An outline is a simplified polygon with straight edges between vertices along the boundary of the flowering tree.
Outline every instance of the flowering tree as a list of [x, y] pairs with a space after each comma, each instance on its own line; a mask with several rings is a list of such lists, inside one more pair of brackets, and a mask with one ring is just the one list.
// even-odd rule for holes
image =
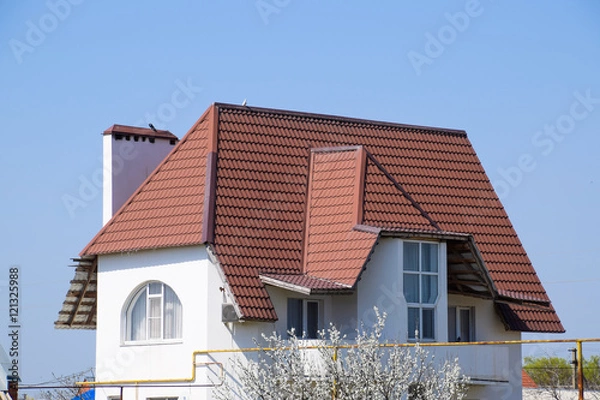
[[[377, 321], [369, 331], [363, 327], [358, 331], [356, 339], [351, 344], [332, 324], [327, 331], [320, 332], [320, 341], [299, 340], [291, 331], [289, 340], [278, 335], [262, 336], [267, 344], [254, 360], [239, 359], [233, 360], [233, 369], [223, 385], [215, 389], [215, 397], [222, 400], [239, 399], [256, 400], [295, 399], [372, 399], [377, 400], [405, 398], [415, 400], [435, 399], [444, 400], [461, 400], [466, 394], [468, 379], [461, 374], [457, 359], [438, 362], [425, 348], [417, 346], [411, 348], [388, 344], [382, 345], [381, 340], [386, 315], [376, 311]], [[315, 346], [311, 350], [306, 346]]]

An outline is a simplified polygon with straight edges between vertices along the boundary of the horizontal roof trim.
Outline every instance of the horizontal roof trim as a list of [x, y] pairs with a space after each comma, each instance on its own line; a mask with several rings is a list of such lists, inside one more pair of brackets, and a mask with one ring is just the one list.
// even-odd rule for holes
[[[381, 229], [381, 236], [389, 237], [404, 238], [409, 238], [414, 239], [421, 238], [445, 240], [457, 240], [466, 242], [471, 240], [471, 235], [467, 234], [448, 232], [433, 231], [408, 229]], [[356, 227], [355, 227], [355, 229], [361, 229]]]
[[313, 277], [309, 277], [305, 275], [293, 275], [289, 278], [300, 278], [305, 277], [309, 279], [318, 280], [329, 283], [333, 286], [337, 286], [337, 288], [313, 288], [293, 283], [267, 275], [260, 275], [260, 276], [261, 281], [266, 284], [272, 286], [306, 295], [329, 294], [347, 294], [353, 292], [353, 288], [349, 286], [336, 282], [328, 281], [324, 279]]

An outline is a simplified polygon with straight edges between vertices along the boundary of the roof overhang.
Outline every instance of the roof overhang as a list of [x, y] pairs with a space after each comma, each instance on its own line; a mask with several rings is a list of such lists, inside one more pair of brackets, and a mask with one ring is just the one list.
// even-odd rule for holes
[[386, 229], [381, 232], [381, 236], [393, 237], [407, 239], [436, 240], [444, 240], [447, 244], [447, 257], [448, 293], [456, 294], [489, 299], [497, 299], [499, 294], [486, 268], [482, 257], [471, 234], [440, 231], [411, 230], [403, 229]]
[[447, 247], [448, 281], [448, 292], [451, 293], [483, 298], [490, 299], [496, 299], [498, 296], [498, 291], [491, 278], [472, 236], [468, 236], [466, 240], [447, 240]]
[[350, 294], [354, 291], [352, 287], [336, 282], [303, 274], [283, 275], [261, 274], [260, 277], [261, 281], [265, 284], [305, 295], [332, 294]]
[[76, 258], [72, 260], [76, 262], [74, 278], [70, 281], [70, 285], [54, 328], [61, 329], [96, 329], [97, 282], [97, 256], [91, 256], [89, 257]]

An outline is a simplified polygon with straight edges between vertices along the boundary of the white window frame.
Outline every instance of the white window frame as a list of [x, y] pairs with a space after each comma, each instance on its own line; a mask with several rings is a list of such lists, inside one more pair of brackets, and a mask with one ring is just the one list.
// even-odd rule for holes
[[[149, 281], [134, 291], [134, 293], [126, 303], [124, 319], [125, 319], [124, 340], [124, 344], [164, 343], [181, 343], [183, 334], [183, 308], [178, 295], [170, 286], [160, 281]], [[179, 305], [179, 311], [181, 314], [179, 330], [181, 336], [167, 339], [164, 337], [165, 331], [165, 296], [166, 288], [169, 288], [172, 292]], [[132, 322], [132, 313], [135, 306], [141, 296], [145, 296], [146, 307], [144, 316], [145, 330], [145, 338], [141, 339], [133, 339]], [[150, 319], [160, 319], [160, 337], [156, 338], [150, 338]], [[160, 316], [156, 317], [150, 317], [151, 299], [160, 299]], [[150, 293], [150, 284], [160, 284], [160, 293]]]
[[[294, 333], [296, 337], [310, 340], [314, 339], [318, 339], [318, 333], [316, 337], [310, 337], [304, 335], [309, 333], [305, 331], [308, 324], [308, 303], [317, 303], [317, 331], [323, 330], [323, 312], [324, 314], [323, 299], [305, 298], [297, 298], [291, 297], [287, 299], [286, 307], [289, 312], [289, 304], [290, 300], [301, 301], [302, 307], [302, 331], [300, 332], [296, 329]], [[290, 329], [290, 324], [289, 315], [287, 315], [287, 320], [286, 322], [288, 333]]]
[[[441, 282], [444, 275], [441, 268], [445, 268], [445, 257], [442, 257], [442, 251], [443, 247], [441, 242], [433, 241], [403, 240], [402, 245], [402, 270], [403, 294], [407, 307], [406, 311], [407, 339], [412, 342], [416, 341], [433, 342], [438, 340], [440, 319], [438, 306], [444, 297], [443, 293], [444, 287]], [[418, 277], [419, 291], [419, 298], [423, 294], [422, 280], [422, 276], [435, 276], [437, 285], [437, 294], [434, 303], [422, 303], [420, 298], [418, 302], [409, 302], [406, 296], [404, 288], [406, 283], [405, 278], [406, 275], [414, 275]], [[422, 244], [436, 245], [437, 249], [437, 271], [422, 271]], [[405, 244], [414, 243], [419, 245], [418, 270], [407, 270], [404, 261]], [[433, 337], [423, 338], [423, 310], [432, 310], [433, 314]], [[419, 326], [417, 327], [419, 332], [419, 337], [416, 337], [415, 332], [409, 332], [409, 325], [408, 321], [409, 309], [417, 309], [419, 313]]]
[[[469, 341], [476, 341], [475, 332], [475, 308], [470, 306], [449, 306], [448, 309], [454, 309], [454, 316], [455, 330], [454, 337], [457, 339], [451, 338], [450, 333], [449, 334], [448, 341], [458, 342], [465, 341], [461, 336], [461, 330], [462, 320], [461, 311], [469, 311]], [[450, 324], [450, 312], [448, 314], [448, 323]], [[448, 327], [450, 328], [449, 324]]]

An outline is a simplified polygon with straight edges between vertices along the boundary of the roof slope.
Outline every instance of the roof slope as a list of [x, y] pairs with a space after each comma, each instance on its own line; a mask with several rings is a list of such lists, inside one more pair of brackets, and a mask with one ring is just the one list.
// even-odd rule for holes
[[209, 145], [209, 117], [205, 114], [158, 167], [81, 253], [82, 256], [131, 251], [164, 247], [181, 246], [199, 243], [203, 224], [204, 191], [206, 178], [206, 168]]
[[362, 148], [350, 149], [312, 152], [311, 158], [306, 220], [306, 241], [303, 271], [308, 275], [340, 283], [350, 288], [354, 286], [378, 238], [377, 232], [366, 232], [353, 229], [361, 220], [363, 204], [361, 193], [364, 179], [365, 152]]
[[[312, 114], [220, 104], [214, 104], [157, 169], [82, 253], [90, 255], [158, 247], [211, 243], [244, 319], [273, 320], [277, 318], [260, 274], [280, 277], [309, 273], [347, 285], [352, 285], [358, 266], [350, 267], [353, 273], [336, 275], [322, 261], [333, 255], [317, 249], [329, 236], [320, 228], [337, 219], [351, 239], [353, 250], [359, 249], [362, 257], [368, 257], [374, 234], [345, 229], [353, 224], [347, 218], [360, 216], [361, 223], [379, 229], [408, 229], [427, 232], [443, 231], [472, 234], [493, 282], [503, 296], [549, 304], [549, 300], [464, 131], [421, 127]], [[502, 315], [514, 318], [506, 324], [512, 329], [555, 332], [564, 330], [550, 304], [534, 308], [504, 303], [499, 309]], [[336, 180], [327, 169], [339, 161], [341, 178], [347, 177], [345, 189], [338, 187], [337, 206], [327, 208], [333, 200], [326, 189]], [[346, 156], [356, 157], [364, 152], [365, 168], [361, 193], [350, 195], [350, 189], [356, 189], [356, 169], [360, 160], [342, 160]], [[311, 156], [311, 149], [360, 145], [359, 150]], [[210, 153], [217, 151], [216, 169], [210, 172]], [[309, 176], [311, 167], [321, 167], [325, 170]], [[362, 207], [351, 204], [361, 198]], [[338, 207], [340, 211], [330, 215], [326, 213]], [[313, 204], [307, 206], [310, 191]]]

